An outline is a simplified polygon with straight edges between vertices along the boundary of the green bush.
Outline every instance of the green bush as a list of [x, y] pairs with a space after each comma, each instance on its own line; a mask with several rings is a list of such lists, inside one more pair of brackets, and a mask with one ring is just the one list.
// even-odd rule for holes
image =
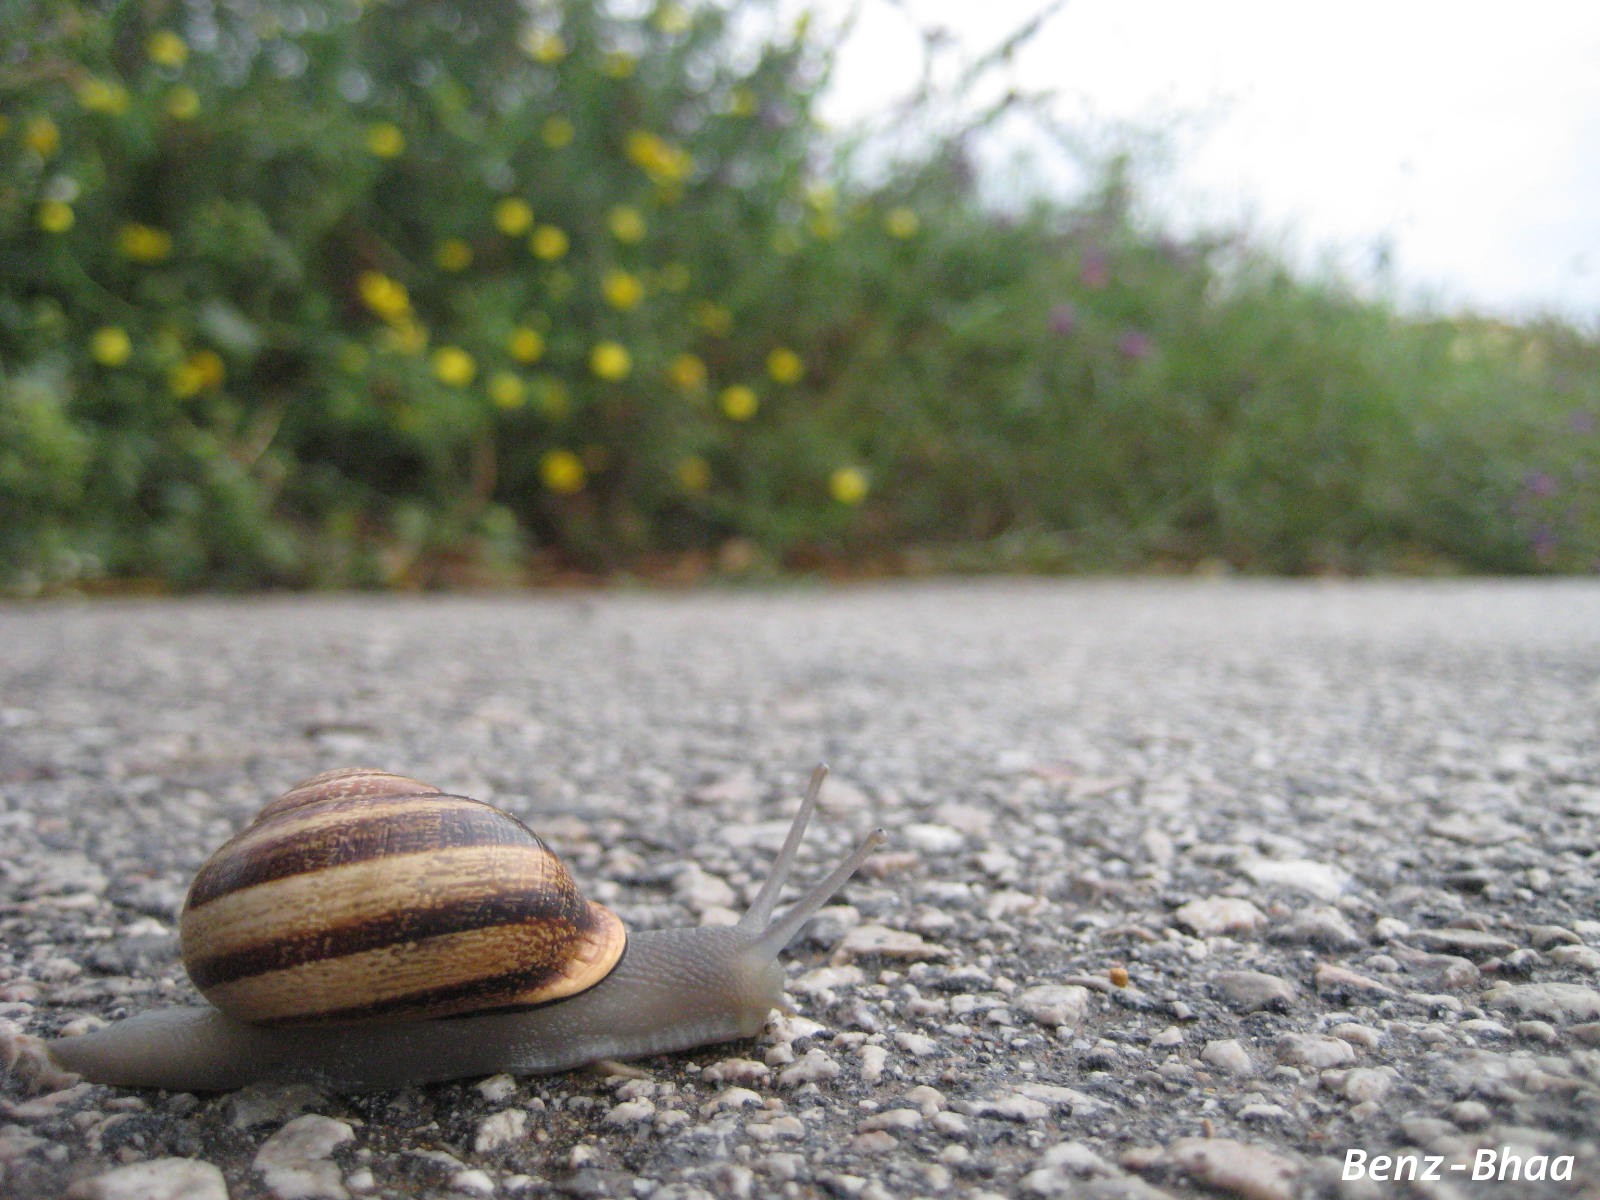
[[1078, 568], [1221, 562], [1272, 572], [1449, 565], [1485, 570], [1591, 569], [1600, 558], [1595, 489], [1598, 344], [1563, 325], [1518, 328], [1402, 317], [1328, 284], [1305, 283], [1228, 239], [1177, 245], [1137, 223], [1123, 163], [1109, 164], [1095, 196], [1006, 215], [982, 204], [965, 163], [961, 131], [867, 184], [816, 122], [828, 45], [762, 5], [309, 0], [245, 4], [24, 0], [0, 56], [0, 574], [14, 591], [118, 579], [181, 587], [451, 584], [549, 573], [908, 562]]

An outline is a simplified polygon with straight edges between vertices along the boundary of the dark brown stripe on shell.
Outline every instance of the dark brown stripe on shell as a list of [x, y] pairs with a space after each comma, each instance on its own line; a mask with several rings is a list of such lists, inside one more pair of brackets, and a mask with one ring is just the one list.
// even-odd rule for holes
[[575, 940], [594, 923], [587, 904], [574, 888], [563, 891], [540, 889], [539, 893], [465, 897], [433, 908], [407, 908], [370, 919], [322, 928], [312, 933], [249, 946], [186, 963], [187, 972], [200, 990], [313, 962], [331, 960], [383, 947], [496, 926], [538, 923], [569, 930], [568, 942]]
[[559, 965], [555, 967], [528, 967], [454, 985], [421, 991], [370, 1004], [344, 1007], [282, 1020], [261, 1022], [267, 1025], [344, 1022], [379, 1019], [472, 1003], [471, 1010], [447, 1014], [440, 1019], [452, 1019], [528, 1010], [571, 998], [581, 992], [548, 1000], [518, 1003], [514, 997], [523, 994], [535, 993], [563, 973]]
[[[226, 847], [201, 868], [191, 886], [185, 906], [193, 909], [226, 894], [282, 878], [378, 858], [475, 845], [528, 845], [549, 852], [544, 842], [517, 819], [483, 802], [433, 792], [413, 796], [347, 797], [295, 809], [292, 817], [295, 823], [315, 815], [325, 807], [339, 807], [349, 819], [312, 832], [290, 829], [282, 839], [253, 840], [248, 854], [229, 853]], [[403, 801], [455, 801], [444, 811], [428, 811], [426, 803], [407, 813]], [[252, 839], [259, 838], [259, 829], [251, 832]]]

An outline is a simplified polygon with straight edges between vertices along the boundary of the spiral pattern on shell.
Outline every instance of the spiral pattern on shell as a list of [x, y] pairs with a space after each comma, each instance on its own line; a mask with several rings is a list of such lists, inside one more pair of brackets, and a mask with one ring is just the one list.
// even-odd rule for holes
[[625, 948], [626, 934], [614, 912], [584, 899], [558, 857], [519, 820], [493, 806], [381, 771], [359, 768], [328, 772], [305, 781], [266, 806], [251, 825], [220, 848], [196, 875], [179, 921], [183, 960], [196, 987], [218, 1008], [239, 1019], [260, 1024], [296, 1024], [390, 1018], [438, 1017], [528, 1007], [574, 995], [596, 984], [612, 970]]

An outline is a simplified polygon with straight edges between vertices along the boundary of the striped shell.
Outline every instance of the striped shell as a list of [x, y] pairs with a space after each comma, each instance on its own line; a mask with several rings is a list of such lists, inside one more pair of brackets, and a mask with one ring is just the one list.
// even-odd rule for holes
[[536, 1005], [581, 992], [608, 975], [623, 952], [627, 934], [612, 911], [583, 899], [560, 860], [521, 821], [489, 805], [382, 771], [359, 768], [324, 773], [301, 783], [265, 807], [250, 826], [220, 848], [196, 875], [180, 917], [183, 963], [198, 989], [219, 1009], [246, 1022], [276, 1024], [446, 1016]]

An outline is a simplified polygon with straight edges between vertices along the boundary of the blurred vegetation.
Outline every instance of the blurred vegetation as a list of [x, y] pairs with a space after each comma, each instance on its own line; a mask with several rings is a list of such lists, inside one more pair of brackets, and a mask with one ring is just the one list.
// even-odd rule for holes
[[759, 4], [513, 0], [23, 0], [7, 5], [0, 66], [0, 586], [24, 594], [64, 587], [434, 586], [629, 572], [667, 578], [809, 569], [1128, 569], [1592, 571], [1600, 564], [1600, 340], [1570, 326], [1408, 316], [1329, 281], [1306, 281], [1237, 237], [1175, 241], [1139, 220], [1125, 162], [1106, 162], [1090, 195], [1001, 213], [983, 201], [958, 129], [889, 169], [865, 173], [815, 118], [830, 47], [820, 34]]

